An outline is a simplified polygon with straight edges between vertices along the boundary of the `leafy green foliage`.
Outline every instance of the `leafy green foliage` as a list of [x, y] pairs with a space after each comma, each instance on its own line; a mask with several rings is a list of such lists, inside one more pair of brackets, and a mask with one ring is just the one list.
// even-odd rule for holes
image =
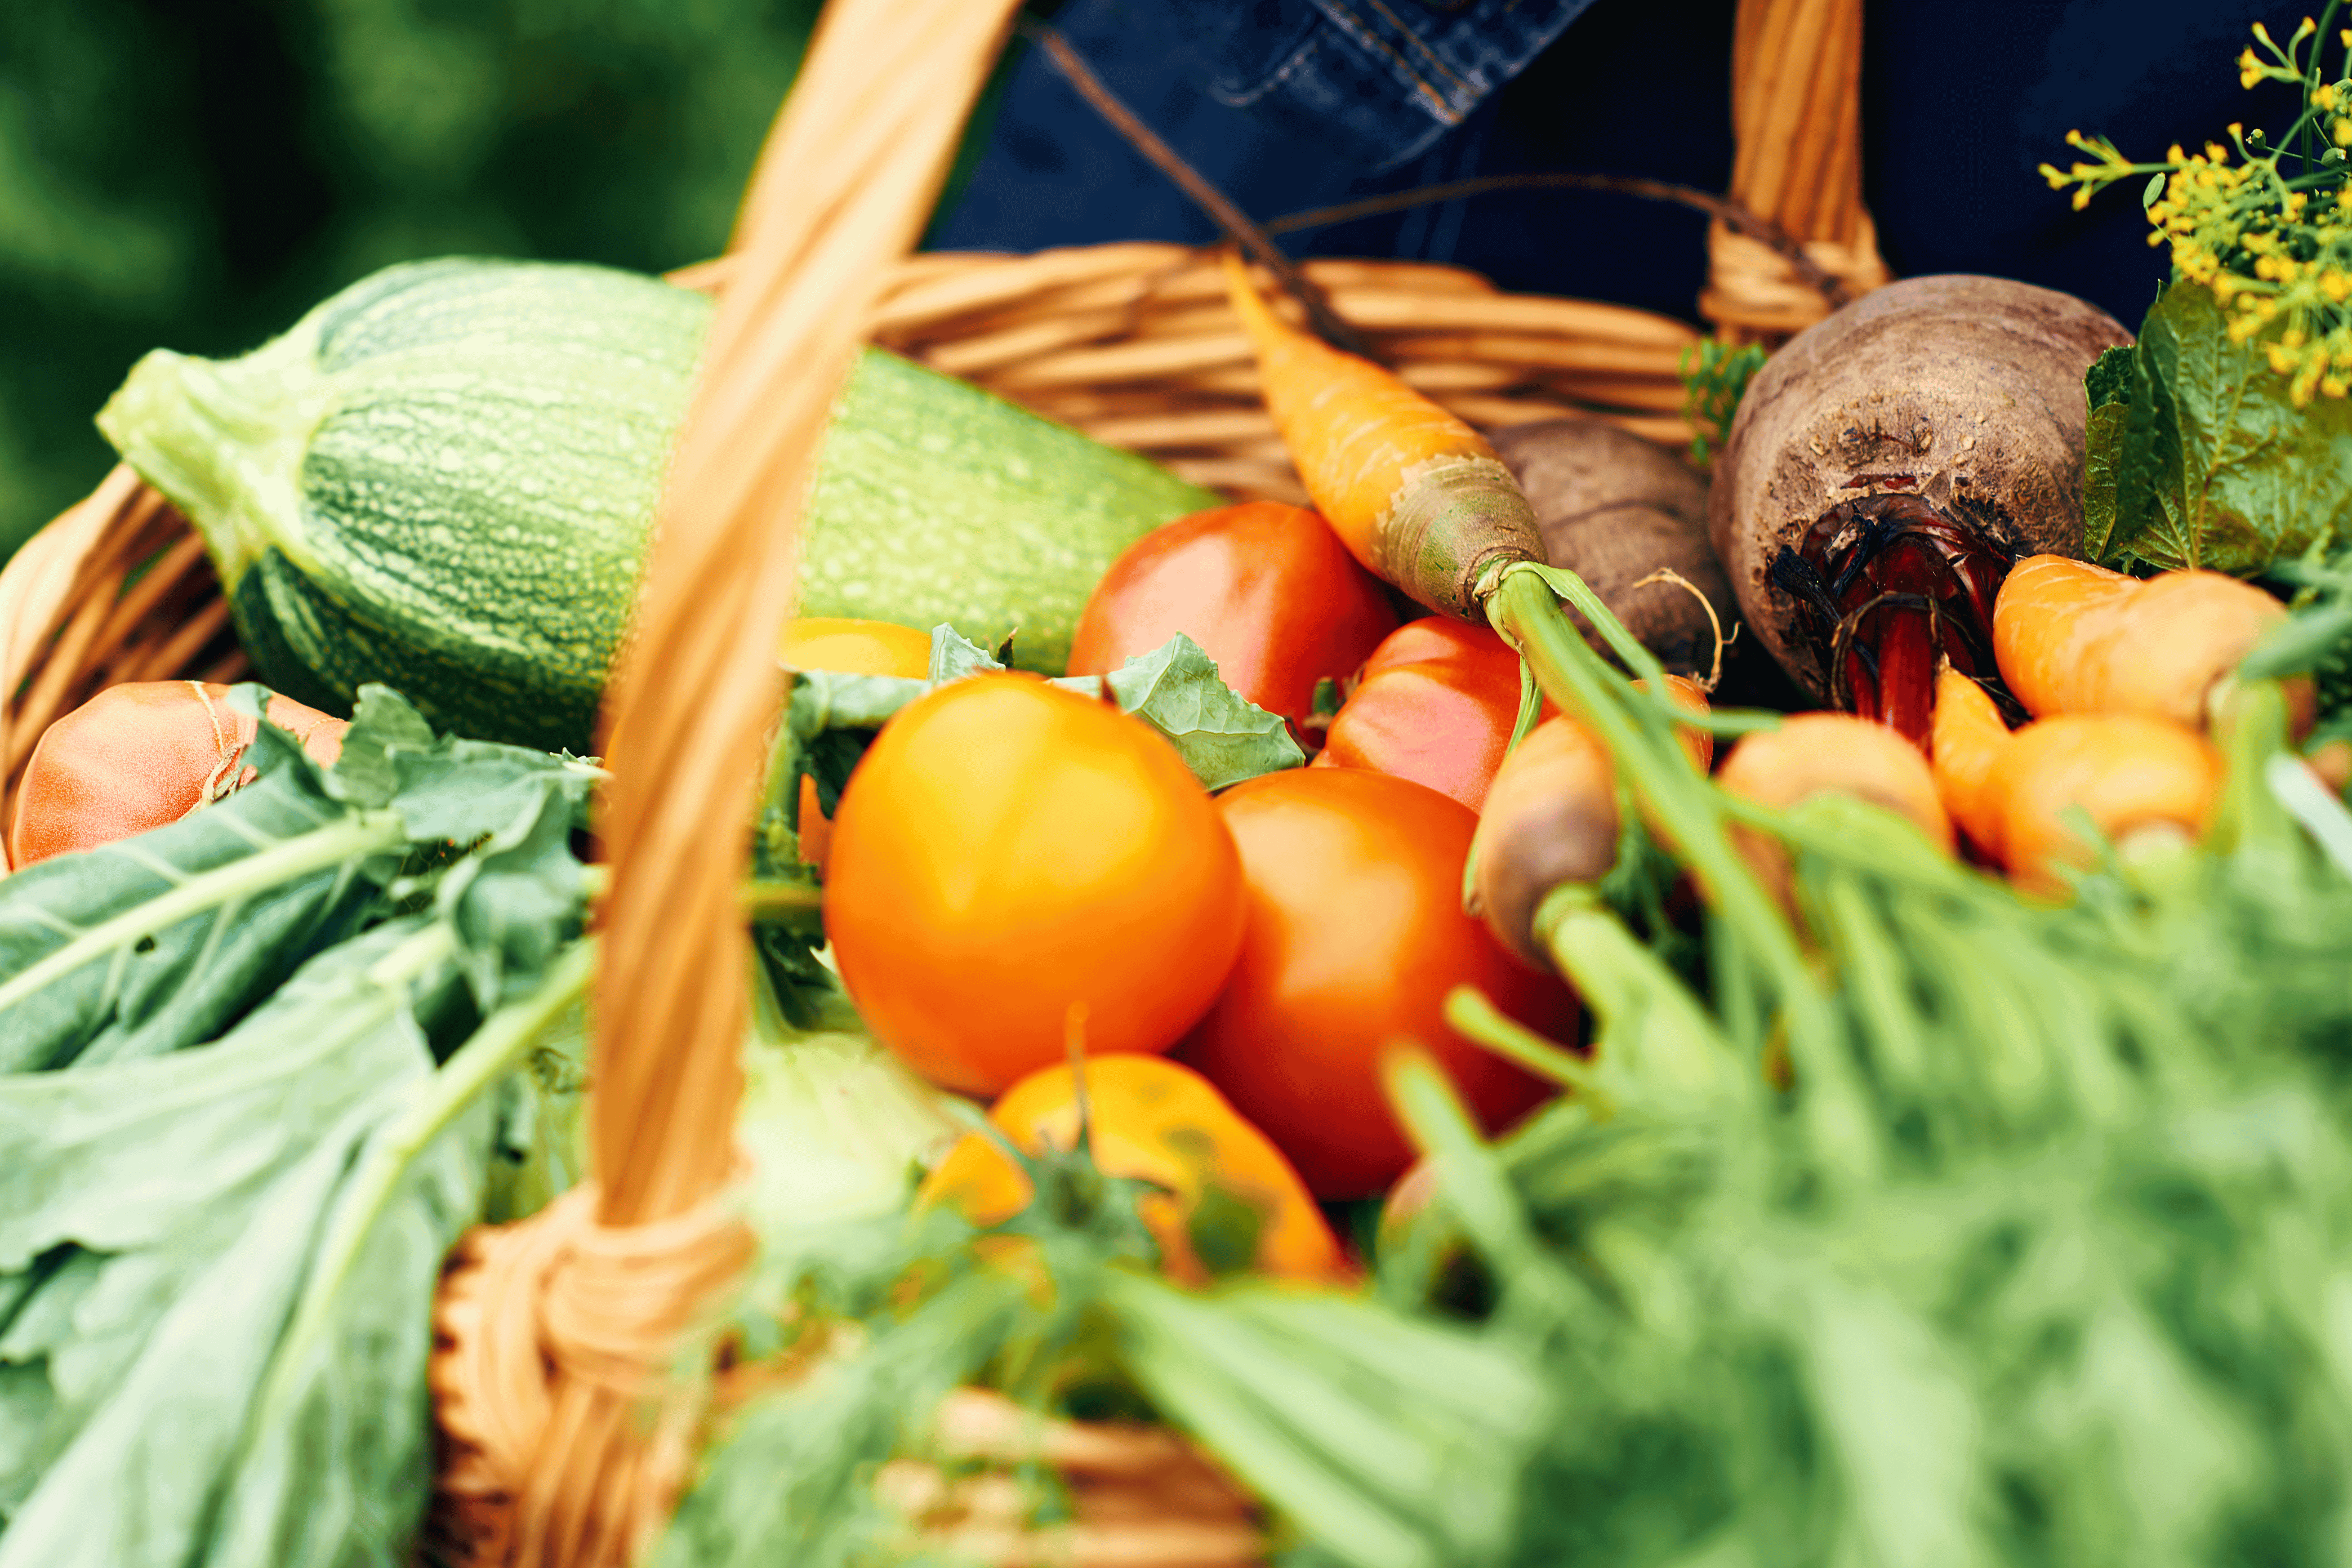
[[1717, 339], [1705, 339], [1685, 351], [1680, 367], [1685, 387], [1684, 411], [1695, 432], [1689, 454], [1695, 464], [1705, 468], [1727, 441], [1734, 420], [1749, 382], [1765, 363], [1768, 353], [1760, 344], [1731, 345]]
[[[1082, 1138], [1078, 1148], [1034, 1154], [1002, 1145], [1030, 1178], [1034, 1198], [1023, 1211], [981, 1232], [943, 1208], [893, 1221], [871, 1199], [877, 1166], [833, 1198], [825, 1176], [782, 1150], [790, 1191], [763, 1194], [751, 1208], [814, 1208], [763, 1225], [761, 1258], [740, 1325], [749, 1344], [785, 1325], [814, 1372], [747, 1406], [714, 1447], [654, 1560], [659, 1564], [870, 1563], [919, 1549], [906, 1521], [877, 1501], [870, 1471], [894, 1455], [940, 1458], [932, 1419], [950, 1388], [980, 1380], [1045, 1415], [1160, 1415], [1180, 1424], [1260, 1493], [1321, 1561], [1397, 1568], [1493, 1563], [1513, 1530], [1517, 1478], [1551, 1402], [1503, 1337], [1406, 1316], [1360, 1294], [1248, 1280], [1194, 1294], [1157, 1279], [1158, 1248], [1138, 1206], [1154, 1188], [1100, 1172]], [[1066, 1508], [1050, 1475], [1023, 1470], [1039, 1520]], [[817, 1071], [864, 1070], [830, 1044]], [[804, 1121], [805, 1106], [771, 1122], [766, 1138]], [[879, 1147], [904, 1147], [903, 1133], [887, 1130]]]
[[2136, 349], [2108, 351], [2085, 377], [2092, 412], [2086, 442], [2085, 554], [2110, 566], [2214, 570], [2250, 576], [2352, 526], [2352, 405], [2332, 397], [2297, 407], [2288, 384], [2270, 371], [2263, 347], [2233, 338], [2227, 315], [2205, 289], [2176, 285], [2165, 290], [2144, 320]]
[[2352, 550], [2330, 554], [2315, 544], [2302, 559], [2276, 563], [2271, 574], [2296, 586], [2291, 616], [2242, 666], [2242, 674], [2249, 678], [2273, 678], [2307, 673], [2313, 677], [2317, 699], [2315, 725], [2306, 742], [2315, 746], [2333, 739], [2352, 740]]
[[[1777, 819], [1823, 969], [1836, 977], [1825, 1028], [1791, 1029], [1785, 996], [1723, 1008], [1723, 993], [1759, 984], [1738, 933], [1717, 928], [1710, 951], [1718, 1009], [1770, 1020], [1793, 1047], [1796, 1089], [1775, 1093], [1755, 1069], [1762, 1029], [1719, 1028], [1596, 904], [1558, 950], [1600, 1021], [1595, 1067], [1607, 1093], [1559, 1104], [1491, 1152], [1470, 1137], [1438, 1146], [1440, 1230], [1468, 1242], [1499, 1289], [1496, 1320], [1517, 1309], [1549, 1326], [1540, 1377], [1570, 1393], [1565, 1415], [1530, 1467], [1521, 1562], [1683, 1563], [1704, 1543], [1725, 1561], [2240, 1563], [2327, 1560], [2351, 1506], [2352, 1421], [2337, 1380], [2326, 1303], [2352, 1282], [2342, 1263], [2352, 1221], [2337, 1195], [2352, 1172], [2352, 885], [2272, 794], [2268, 765], [2284, 740], [2276, 694], [2254, 689], [2231, 741], [2231, 789], [2211, 850], [2094, 874], [2064, 909], [2032, 905], [1937, 855], [1907, 826], [1859, 803], [1822, 797]], [[1529, 1269], [1514, 1250], [1522, 1233], [1538, 1237], [1551, 1270]], [[1431, 1287], [1406, 1256], [1382, 1264], [1418, 1295]], [[1654, 1070], [1675, 1055], [1725, 1069], [1696, 1076]]]
[[[499, 837], [491, 857], [466, 864], [451, 899], [473, 875], [499, 875], [499, 851], [520, 824], [539, 834], [532, 863], [575, 821], [595, 771], [541, 753], [460, 740], [436, 740], [399, 698], [376, 688], [364, 698], [337, 770], [321, 770], [276, 725], [261, 723], [248, 758], [261, 776], [221, 803], [158, 830], [88, 853], [48, 860], [0, 882], [0, 1071], [37, 1070], [161, 1054], [213, 1037], [308, 958], [381, 912], [385, 889], [405, 864], [450, 845]], [[490, 932], [476, 932], [487, 1006], [505, 950]], [[260, 687], [242, 687], [232, 700], [251, 714], [264, 697]], [[499, 900], [475, 900], [467, 910], [505, 910]]]
[[[1306, 758], [1281, 719], [1252, 704], [1223, 682], [1215, 664], [1197, 644], [1180, 632], [1160, 647], [1131, 658], [1109, 675], [1057, 678], [1050, 683], [1089, 696], [1107, 695], [1121, 710], [1140, 719], [1169, 740], [1206, 788], [1219, 789], [1263, 773], [1302, 765]], [[930, 672], [927, 680], [806, 671], [796, 675], [785, 721], [785, 742], [792, 767], [815, 780], [820, 805], [829, 814], [872, 732], [906, 703], [940, 685], [1007, 666], [945, 625], [934, 628]]]
[[[0, 1074], [0, 1565], [400, 1564], [425, 1492], [430, 1449], [424, 1382], [432, 1296], [446, 1248], [481, 1210], [496, 1100], [482, 1093], [580, 986], [581, 876], [569, 842], [592, 772], [560, 758], [434, 738], [395, 696], [369, 691], [339, 768], [322, 772], [266, 724], [254, 753], [263, 778], [217, 808], [129, 843], [147, 879], [94, 876], [77, 928], [92, 955], [61, 966], [57, 944], [14, 955], [0, 982], [22, 991], [10, 1016], [113, 1026], [81, 978], [89, 968], [119, 972], [149, 931], [172, 936], [194, 909], [209, 923], [204, 948], [151, 988], [173, 1032], [149, 1054], [48, 1051], [43, 1070]], [[392, 872], [425, 854], [422, 908], [323, 948], [278, 984], [273, 954], [246, 929], [319, 880], [365, 889], [361, 919], [386, 914]], [[245, 852], [206, 859], [196, 827], [224, 827]], [[235, 825], [273, 820], [295, 803], [300, 831], [238, 836]], [[104, 852], [54, 863], [106, 866]], [[231, 815], [253, 798], [263, 816]]]

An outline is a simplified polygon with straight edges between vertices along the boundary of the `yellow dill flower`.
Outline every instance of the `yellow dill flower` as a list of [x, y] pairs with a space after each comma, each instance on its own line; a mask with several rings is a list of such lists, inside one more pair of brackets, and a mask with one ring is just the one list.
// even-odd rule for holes
[[2322, 378], [2319, 384], [2323, 394], [2332, 398], [2344, 398], [2347, 395], [2348, 383], [2340, 375], [2329, 374]]

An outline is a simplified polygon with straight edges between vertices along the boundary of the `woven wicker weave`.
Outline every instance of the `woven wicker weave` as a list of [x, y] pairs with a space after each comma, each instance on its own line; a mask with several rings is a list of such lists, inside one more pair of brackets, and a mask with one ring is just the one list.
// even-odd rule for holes
[[[677, 276], [721, 298], [705, 382], [681, 446], [629, 664], [618, 675], [606, 725], [644, 771], [623, 773], [605, 818], [616, 870], [599, 981], [593, 1185], [523, 1226], [475, 1233], [457, 1254], [437, 1321], [445, 1478], [431, 1548], [441, 1561], [605, 1568], [641, 1552], [689, 1474], [712, 1380], [670, 1381], [701, 1310], [742, 1264], [747, 1240], [711, 1199], [730, 1181], [741, 964], [730, 837], [706, 824], [740, 818], [775, 696], [769, 633], [790, 598], [790, 519], [859, 321], [872, 338], [1236, 496], [1304, 500], [1261, 405], [1248, 352], [1202, 254], [1158, 244], [1108, 245], [1023, 257], [905, 254], [1012, 9], [1011, 0], [835, 0], [753, 183], [730, 256]], [[1263, 1543], [1245, 1499], [1218, 1469], [1166, 1432], [1039, 1422], [971, 1390], [941, 1410], [933, 1456], [990, 1461], [975, 1475], [901, 1460], [877, 1482], [924, 1544], [989, 1563], [1210, 1566], [1256, 1561]], [[110, 684], [184, 676], [234, 680], [245, 668], [213, 571], [184, 518], [122, 468], [0, 570], [0, 828], [12, 819], [22, 766], [47, 722]], [[1304, 270], [1406, 378], [1485, 428], [1573, 413], [1604, 419], [1670, 446], [1685, 443], [1677, 363], [1696, 334], [1678, 321], [1622, 307], [1499, 293], [1475, 273], [1427, 264], [1326, 260]], [[1859, 68], [1860, 0], [1742, 0], [1735, 99], [1742, 147], [1732, 195], [1803, 241], [1813, 262], [1857, 292], [1884, 279], [1861, 205], [1853, 89]], [[1801, 328], [1829, 307], [1777, 252], [1717, 227], [1706, 311], [1728, 335], [1770, 339]], [[1043, 1459], [1068, 1483], [1075, 1523], [1035, 1531], [1013, 1471]], [[634, 696], [680, 689], [709, 697], [691, 705]], [[520, 1392], [491, 1409], [481, 1397], [488, 1384]]]

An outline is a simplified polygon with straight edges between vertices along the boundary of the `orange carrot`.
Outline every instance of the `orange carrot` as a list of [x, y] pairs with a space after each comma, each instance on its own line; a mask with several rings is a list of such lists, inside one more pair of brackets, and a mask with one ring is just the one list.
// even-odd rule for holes
[[1953, 841], [1951, 825], [1939, 801], [1933, 775], [1916, 748], [1890, 728], [1850, 715], [1828, 712], [1794, 713], [1777, 729], [1748, 734], [1732, 750], [1717, 779], [1727, 792], [1772, 807], [1785, 807], [1822, 793], [1844, 793], [1883, 806], [1912, 820], [1933, 842], [1948, 850]]
[[2106, 838], [2120, 845], [2145, 835], [2199, 835], [2210, 820], [2220, 792], [2223, 766], [2215, 749], [2202, 737], [2175, 723], [2135, 715], [2076, 714], [2041, 720], [2016, 731], [2000, 750], [1988, 779], [1988, 793], [1999, 808], [1999, 849], [2014, 882], [2031, 891], [2053, 895], [2064, 889], [2061, 866], [2090, 864], [2094, 853], [2069, 818], [2078, 807]]
[[[1821, 794], [1846, 794], [1909, 818], [1937, 847], [1949, 854], [1955, 843], [1951, 824], [1939, 801], [1934, 777], [1917, 747], [1892, 728], [1851, 715], [1828, 711], [1793, 714], [1779, 729], [1748, 734], [1734, 747], [1717, 777], [1727, 793], [1769, 806], [1784, 808]], [[1763, 882], [1787, 906], [1791, 903], [1789, 858], [1780, 844], [1744, 826], [1733, 826], [1732, 839]]]
[[[91, 849], [166, 825], [228, 795], [256, 775], [244, 761], [258, 723], [228, 706], [226, 685], [177, 680], [123, 684], [110, 688], [47, 728], [27, 763], [10, 840], [10, 861], [17, 870], [58, 855]], [[337, 760], [348, 724], [282, 696], [271, 696], [268, 710], [271, 721], [293, 732], [314, 759], [324, 765]]]
[[[1534, 939], [1532, 926], [1537, 909], [1551, 890], [1566, 883], [1598, 880], [1615, 864], [1621, 828], [1614, 769], [1607, 751], [1586, 727], [1561, 714], [1537, 725], [1503, 763], [1488, 792], [1473, 843], [1474, 878], [1471, 904], [1500, 942], [1533, 967], [1549, 970], [1552, 963]], [[1705, 689], [1692, 679], [1668, 675], [1669, 692], [1677, 705], [1699, 715], [1709, 711]], [[1684, 727], [1677, 733], [1702, 773], [1711, 762], [1713, 740], [1707, 732]]]
[[1278, 319], [1258, 297], [1238, 257], [1228, 255], [1225, 267], [1231, 300], [1256, 350], [1265, 400], [1309, 495], [1348, 548], [1364, 566], [1427, 606], [1467, 619], [1481, 620], [1478, 600], [1496, 568], [1512, 560], [1546, 560], [1533, 510], [1485, 437], [1381, 366], [1334, 348]]
[[1931, 728], [1932, 767], [1939, 798], [1948, 814], [1975, 845], [1997, 859], [2000, 856], [2000, 805], [1990, 786], [1994, 765], [2012, 737], [1994, 701], [1975, 680], [1947, 666], [1938, 675]]
[[[1994, 610], [1994, 654], [2011, 692], [2037, 718], [2063, 713], [2133, 714], [2202, 730], [2237, 664], [2286, 612], [2282, 605], [2257, 588], [2217, 573], [2188, 570], [2140, 580], [2060, 556], [2042, 555], [2021, 560], [2005, 580]], [[2298, 729], [2307, 723], [2314, 698], [2307, 677], [2287, 683]]]

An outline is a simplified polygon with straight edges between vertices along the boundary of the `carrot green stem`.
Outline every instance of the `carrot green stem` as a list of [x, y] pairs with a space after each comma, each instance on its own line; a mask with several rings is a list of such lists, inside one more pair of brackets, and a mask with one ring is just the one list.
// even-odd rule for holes
[[1583, 1069], [1595, 1084], [1596, 1115], [1610, 1105], [1599, 1096], [1636, 1082], [1672, 1100], [1670, 1113], [1686, 1112], [1692, 1101], [1714, 1101], [1733, 1090], [1744, 1075], [1738, 1054], [1696, 997], [1648, 945], [1638, 941], [1591, 885], [1570, 883], [1554, 889], [1539, 906], [1533, 921], [1534, 936], [1596, 1015], [1595, 1062]]
[[1571, 1279], [1538, 1244], [1523, 1204], [1451, 1082], [1418, 1046], [1405, 1040], [1393, 1045], [1381, 1065], [1382, 1086], [1391, 1109], [1415, 1147], [1439, 1164], [1438, 1199], [1450, 1209], [1506, 1283], [1506, 1302], [1516, 1302], [1526, 1321], [1558, 1321], [1543, 1310], [1572, 1291]]
[[1443, 1008], [1446, 1022], [1465, 1037], [1535, 1075], [1575, 1091], [1589, 1091], [1594, 1085], [1590, 1066], [1563, 1047], [1529, 1029], [1499, 1010], [1481, 989], [1467, 984], [1456, 986], [1446, 997]]
[[2286, 752], [2288, 729], [2284, 696], [2275, 679], [2237, 684], [2217, 725], [2228, 773], [2217, 822], [2216, 844], [2241, 852], [2259, 847], [2273, 854], [2290, 850], [2297, 837], [2295, 825], [2265, 777], [2265, 764], [2270, 757]]
[[[1667, 697], [1663, 669], [1580, 578], [1560, 569], [1517, 565], [1506, 569], [1486, 605], [1494, 626], [1521, 650], [1548, 697], [1592, 730], [1680, 859], [1690, 868], [1708, 902], [1739, 943], [1759, 957], [1783, 1011], [1799, 1079], [1808, 1088], [1801, 1101], [1825, 1157], [1858, 1179], [1870, 1177], [1881, 1164], [1879, 1141], [1866, 1121], [1853, 1064], [1844, 1052], [1840, 1020], [1775, 902], [1731, 843], [1723, 796], [1697, 773], [1675, 737], [1674, 725], [1685, 716]], [[1559, 607], [1564, 596], [1630, 667], [1650, 680], [1650, 695], [1638, 694], [1589, 647]]]

